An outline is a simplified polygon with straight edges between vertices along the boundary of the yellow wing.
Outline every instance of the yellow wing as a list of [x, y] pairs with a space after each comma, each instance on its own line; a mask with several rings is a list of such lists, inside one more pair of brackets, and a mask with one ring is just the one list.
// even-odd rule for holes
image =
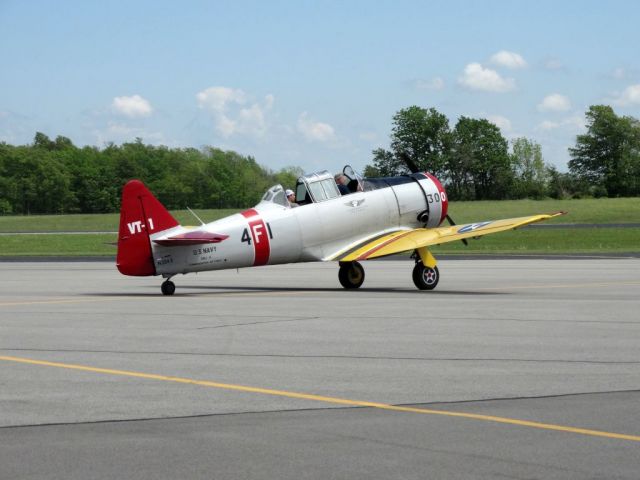
[[334, 260], [347, 261], [365, 260], [413, 250], [423, 247], [445, 243], [505, 231], [548, 219], [565, 214], [564, 211], [551, 214], [545, 214], [507, 219], [427, 229], [423, 228], [397, 231], [365, 242], [345, 253], [337, 256]]

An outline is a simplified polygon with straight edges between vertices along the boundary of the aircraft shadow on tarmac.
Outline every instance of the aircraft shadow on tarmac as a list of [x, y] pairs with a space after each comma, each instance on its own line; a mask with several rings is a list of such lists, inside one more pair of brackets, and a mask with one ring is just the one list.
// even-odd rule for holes
[[[206, 291], [206, 295], [224, 295], [232, 293], [267, 293], [271, 292], [275, 293], [290, 292], [330, 292], [334, 293], [341, 292], [352, 294], [381, 293], [394, 294], [392, 293], [432, 296], [450, 295], [469, 296], [483, 296], [506, 295], [512, 294], [510, 292], [490, 291], [480, 291], [438, 290], [426, 292], [410, 288], [405, 289], [399, 288], [364, 288], [349, 290], [340, 287], [332, 288], [310, 287], [270, 287], [248, 286], [213, 286], [191, 285], [181, 285], [179, 290], [172, 297], [200, 296], [200, 293], [194, 293], [184, 290], [195, 290]], [[98, 293], [87, 293], [81, 294], [87, 296], [122, 297], [149, 297], [149, 293], [115, 293], [102, 292]], [[148, 288], [158, 289], [156, 286]], [[159, 298], [163, 296], [158, 293]]]

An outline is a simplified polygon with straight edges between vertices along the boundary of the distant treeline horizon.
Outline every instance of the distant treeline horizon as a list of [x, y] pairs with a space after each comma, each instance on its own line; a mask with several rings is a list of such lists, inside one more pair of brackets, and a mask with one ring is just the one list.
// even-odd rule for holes
[[497, 126], [486, 119], [460, 117], [452, 129], [449, 125], [449, 119], [434, 108], [414, 106], [399, 110], [393, 117], [390, 150], [380, 148], [373, 151], [373, 163], [364, 169], [367, 176], [392, 176], [408, 172], [407, 157], [418, 169], [429, 171], [442, 180], [451, 199], [466, 200], [537, 198], [631, 197], [640, 195], [640, 120], [630, 116], [618, 116], [608, 105], [592, 105], [586, 112], [586, 133], [577, 136], [575, 146], [568, 149], [571, 158], [568, 164], [568, 172], [560, 172], [553, 166], [544, 161], [540, 144], [525, 137], [516, 138], [508, 142]]
[[292, 187], [302, 171], [296, 167], [288, 167], [275, 172], [258, 164], [253, 157], [208, 146], [200, 149], [146, 145], [140, 138], [121, 145], [109, 144], [101, 149], [94, 146], [76, 147], [68, 137], [58, 136], [53, 140], [39, 131], [30, 145], [15, 146], [0, 142], [0, 214], [114, 213], [118, 211], [122, 186], [132, 178], [141, 179], [168, 209], [201, 208], [242, 208], [255, 205], [270, 186], [280, 183]]
[[[610, 106], [596, 105], [586, 112], [587, 132], [576, 137], [576, 146], [570, 149], [569, 171], [563, 174], [543, 160], [540, 144], [523, 137], [508, 142], [502, 135], [499, 128], [485, 119], [460, 118], [452, 130], [449, 126], [449, 119], [435, 109], [412, 106], [398, 111], [393, 117], [390, 150], [380, 148], [372, 151], [373, 161], [364, 168], [364, 176], [394, 176], [408, 173], [407, 159], [424, 171], [430, 171], [443, 181], [450, 200], [482, 200], [640, 196], [640, 121], [630, 116], [618, 117]], [[278, 183], [290, 189], [304, 170], [292, 165], [275, 172], [257, 163], [253, 157], [209, 146], [199, 149], [146, 145], [141, 138], [120, 145], [108, 144], [103, 148], [92, 146], [77, 147], [69, 138], [60, 135], [53, 139], [38, 131], [32, 144], [16, 146], [0, 141], [0, 215], [11, 215], [85, 213], [111, 213], [119, 211], [121, 187], [133, 177], [142, 180], [167, 208], [245, 208], [255, 205], [270, 186]]]

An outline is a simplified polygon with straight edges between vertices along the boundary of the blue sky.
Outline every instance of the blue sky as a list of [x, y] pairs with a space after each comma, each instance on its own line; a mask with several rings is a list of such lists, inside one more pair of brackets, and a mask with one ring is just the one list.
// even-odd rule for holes
[[460, 115], [489, 119], [498, 125], [508, 140], [522, 135], [541, 143], [545, 161], [566, 170], [567, 148], [584, 129], [584, 113], [590, 104], [608, 103], [620, 114], [640, 117], [640, 2], [477, 1], [312, 2], [184, 1], [30, 1], [0, 0], [0, 140], [15, 144], [30, 144], [36, 131], [69, 137], [78, 145], [103, 145], [107, 142], [121, 143], [141, 136], [144, 142], [178, 147], [211, 145], [254, 156], [259, 163], [275, 170], [288, 165], [300, 166], [308, 171], [326, 168], [336, 170], [348, 163], [361, 170], [370, 161], [373, 148], [388, 147], [393, 113], [411, 105], [434, 108], [447, 115], [453, 128]]

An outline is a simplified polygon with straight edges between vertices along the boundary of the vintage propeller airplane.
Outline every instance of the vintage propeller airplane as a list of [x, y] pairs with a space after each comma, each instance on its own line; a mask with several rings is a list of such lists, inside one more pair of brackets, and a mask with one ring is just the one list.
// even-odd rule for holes
[[[136, 276], [162, 275], [165, 280], [160, 287], [163, 295], [171, 295], [176, 291], [172, 276], [193, 272], [314, 261], [337, 261], [339, 265], [338, 278], [343, 287], [349, 289], [360, 288], [366, 275], [360, 261], [405, 252], [414, 252], [413, 282], [420, 290], [433, 290], [439, 282], [439, 272], [429, 246], [505, 231], [557, 216], [563, 212], [460, 225], [455, 225], [448, 213], [448, 199], [442, 184], [432, 174], [416, 172], [409, 175], [385, 178], [361, 178], [349, 165], [343, 169], [346, 189], [342, 195], [333, 176], [327, 170], [302, 176], [297, 181], [295, 194], [297, 207], [289, 202], [281, 185], [272, 186], [255, 207], [234, 215], [197, 227], [182, 227], [140, 180], [131, 180], [123, 187], [118, 240], [117, 267], [122, 274]], [[441, 226], [446, 218], [451, 226]]]

